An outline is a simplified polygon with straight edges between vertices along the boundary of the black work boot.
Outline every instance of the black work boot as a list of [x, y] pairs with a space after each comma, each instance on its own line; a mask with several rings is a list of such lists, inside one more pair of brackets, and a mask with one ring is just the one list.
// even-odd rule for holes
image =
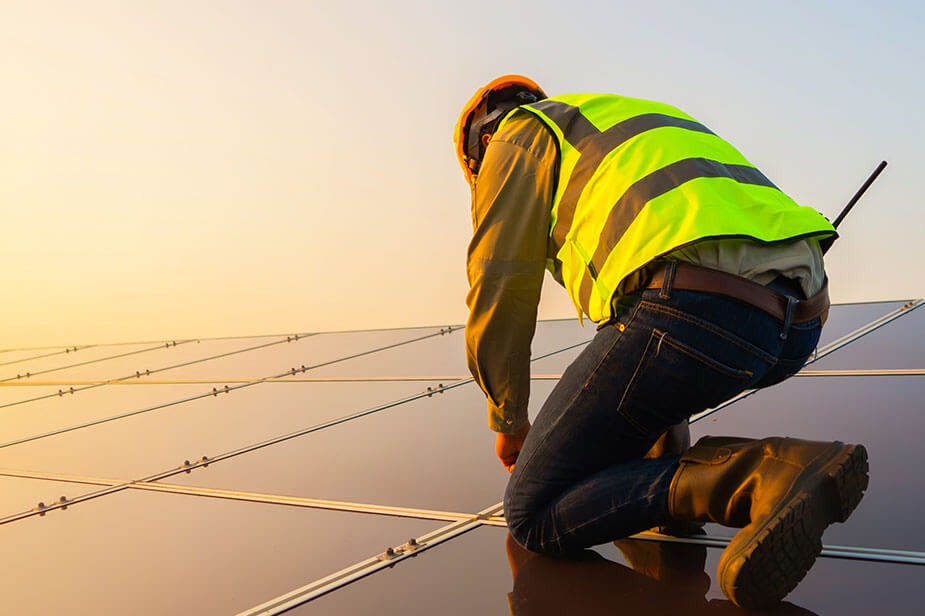
[[863, 445], [846, 445], [840, 442], [819, 442], [777, 437], [755, 440], [732, 437], [704, 437], [682, 456], [680, 468], [672, 479], [669, 495], [669, 513], [672, 518], [687, 521], [711, 521], [727, 526], [742, 528], [725, 549], [718, 566], [718, 580], [725, 595], [737, 605], [748, 608], [761, 608], [776, 604], [793, 589], [804, 576], [821, 550], [821, 537], [826, 527], [833, 522], [844, 522], [860, 501], [868, 484], [867, 454]]

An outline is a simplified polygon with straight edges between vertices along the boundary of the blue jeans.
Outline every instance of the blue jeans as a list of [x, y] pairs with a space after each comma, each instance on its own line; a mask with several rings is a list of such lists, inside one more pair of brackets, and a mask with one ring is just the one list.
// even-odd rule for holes
[[703, 410], [714, 406], [747, 389], [776, 384], [799, 370], [815, 348], [821, 331], [820, 319], [791, 325], [785, 333], [783, 322], [752, 306], [720, 295], [672, 289], [665, 287], [642, 292], [616, 322], [602, 326], [593, 340], [567, 369], [539, 413], [527, 437], [506, 490], [503, 508], [512, 537], [529, 550], [547, 554], [566, 553], [618, 539], [669, 521], [667, 499], [669, 484], [679, 465], [678, 455], [646, 460], [643, 456], [666, 429]]

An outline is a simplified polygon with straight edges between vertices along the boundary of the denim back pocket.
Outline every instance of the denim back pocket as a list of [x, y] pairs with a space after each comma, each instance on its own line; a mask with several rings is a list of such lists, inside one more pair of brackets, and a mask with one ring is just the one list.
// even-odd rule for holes
[[658, 329], [653, 329], [646, 346], [617, 409], [620, 414], [644, 436], [661, 434], [664, 430], [697, 412], [717, 405], [744, 390], [753, 375], [752, 370], [732, 367]]

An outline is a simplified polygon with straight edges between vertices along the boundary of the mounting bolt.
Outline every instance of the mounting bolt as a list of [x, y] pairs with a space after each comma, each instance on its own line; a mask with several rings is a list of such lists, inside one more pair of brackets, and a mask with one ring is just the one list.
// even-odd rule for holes
[[213, 387], [212, 390], [212, 394], [213, 396], [217, 396], [218, 391], [217, 388]]
[[422, 547], [414, 538], [410, 538], [406, 543], [396, 549], [398, 552], [404, 554], [410, 554], [414, 552]]
[[61, 496], [56, 503], [60, 504], [65, 505], [59, 508], [62, 510], [66, 510], [68, 506], [64, 503], [67, 503], [67, 499], [65, 496]]
[[391, 560], [395, 558], [400, 555], [400, 551], [395, 551], [397, 550], [391, 547], [388, 547], [385, 552], [378, 556], [378, 560], [382, 561], [386, 561]]
[[189, 468], [191, 464], [189, 460], [185, 460], [183, 464], [183, 467], [185, 467], [185, 471], [188, 475], [191, 471], [192, 470]]
[[39, 502], [35, 508], [32, 510], [39, 512], [40, 517], [45, 515], [45, 511], [43, 511], [47, 508], [44, 502]]
[[202, 467], [207, 467], [208, 465], [209, 459], [208, 457], [204, 455], [196, 462], [202, 465]]

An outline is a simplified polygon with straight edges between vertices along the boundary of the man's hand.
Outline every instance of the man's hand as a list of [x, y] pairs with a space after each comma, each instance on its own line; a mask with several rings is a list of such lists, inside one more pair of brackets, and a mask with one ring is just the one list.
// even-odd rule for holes
[[502, 464], [509, 472], [513, 472], [514, 466], [530, 428], [529, 422], [515, 432], [510, 434], [498, 433], [496, 439], [496, 453]]

